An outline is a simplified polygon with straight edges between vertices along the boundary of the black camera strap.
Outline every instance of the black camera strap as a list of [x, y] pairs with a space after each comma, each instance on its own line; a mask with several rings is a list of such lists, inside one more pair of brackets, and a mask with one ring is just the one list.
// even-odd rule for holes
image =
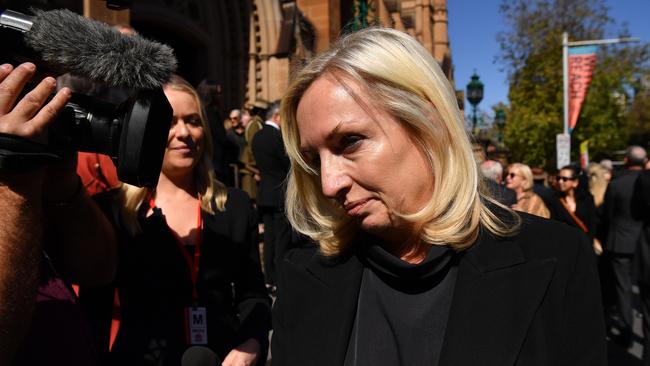
[[46, 164], [58, 161], [61, 159], [59, 155], [51, 151], [47, 145], [37, 143], [22, 137], [10, 134], [0, 133], [0, 171], [28, 171]]

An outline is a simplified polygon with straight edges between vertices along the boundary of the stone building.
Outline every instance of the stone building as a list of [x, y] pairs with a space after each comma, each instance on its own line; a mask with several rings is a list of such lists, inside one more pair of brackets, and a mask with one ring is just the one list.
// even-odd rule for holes
[[65, 7], [111, 24], [129, 23], [142, 35], [168, 44], [174, 48], [179, 62], [179, 73], [196, 84], [203, 79], [212, 79], [221, 86], [220, 109], [223, 115], [229, 109], [262, 100], [271, 101], [279, 99], [287, 86], [292, 66], [316, 52], [327, 49], [359, 14], [358, 9], [362, 2], [370, 8], [366, 18], [371, 22], [405, 31], [417, 38], [440, 64], [448, 78], [453, 81], [453, 67], [449, 42], [446, 0], [225, 0], [133, 0], [130, 10], [117, 11], [107, 10], [105, 0], [0, 0], [9, 8], [26, 9], [30, 6], [43, 7]]

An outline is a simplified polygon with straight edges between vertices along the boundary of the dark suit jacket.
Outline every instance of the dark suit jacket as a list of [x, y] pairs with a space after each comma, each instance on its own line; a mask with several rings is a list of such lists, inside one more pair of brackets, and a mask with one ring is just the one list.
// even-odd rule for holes
[[[483, 233], [473, 247], [461, 255], [447, 329], [439, 362], [439, 366], [573, 365], [606, 365], [605, 331], [594, 254], [586, 238], [575, 229], [522, 213], [525, 222], [519, 234], [510, 238], [499, 238]], [[354, 320], [363, 266], [354, 254], [335, 262], [323, 259], [313, 247], [297, 249], [289, 253], [282, 268], [274, 311], [274, 333], [272, 341], [273, 364], [281, 366], [300, 365], [316, 365], [331, 366], [342, 365]]]
[[639, 174], [634, 186], [632, 212], [634, 218], [643, 222], [643, 224], [637, 244], [637, 250], [634, 256], [636, 273], [638, 282], [646, 286], [650, 286], [650, 170], [646, 170]]
[[488, 188], [490, 192], [496, 200], [505, 205], [509, 207], [516, 203], [517, 203], [516, 193], [512, 190], [498, 183], [491, 179], [486, 178], [485, 183]]
[[258, 206], [263, 207], [267, 207], [280, 208], [284, 207], [284, 202], [286, 186], [286, 178], [289, 171], [290, 163], [285, 151], [280, 131], [272, 126], [265, 124], [263, 128], [254, 137], [252, 141], [252, 149], [256, 162], [261, 174], [261, 180], [258, 185], [257, 200]]
[[[596, 218], [597, 212], [596, 210], [593, 196], [587, 191], [578, 191], [576, 194], [576, 208], [575, 215], [585, 224], [589, 231], [587, 234], [592, 239], [596, 234]], [[551, 214], [551, 219], [563, 222], [574, 227], [579, 228], [579, 226], [569, 213], [560, 202], [558, 193], [554, 199], [555, 202], [548, 207]]]
[[611, 252], [622, 254], [632, 254], [636, 251], [636, 247], [642, 224], [642, 221], [635, 219], [632, 215], [632, 198], [634, 185], [640, 171], [624, 170], [609, 185], [606, 192], [603, 205], [603, 211], [604, 215], [602, 224], [606, 226], [606, 240], [604, 244], [604, 250]]

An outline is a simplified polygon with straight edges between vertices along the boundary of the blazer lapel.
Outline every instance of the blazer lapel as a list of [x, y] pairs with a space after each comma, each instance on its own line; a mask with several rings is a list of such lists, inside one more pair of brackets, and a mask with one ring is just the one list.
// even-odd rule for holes
[[527, 262], [517, 243], [483, 234], [477, 244], [462, 256], [459, 265], [457, 278], [444, 342], [439, 364], [443, 366], [460, 365], [472, 365], [497, 366], [514, 365], [530, 324], [543, 298], [555, 268], [555, 259], [549, 259]]
[[363, 268], [356, 256], [352, 255], [334, 262], [316, 254], [306, 266], [306, 274], [303, 278], [305, 282], [298, 286], [305, 290], [301, 295], [301, 308], [297, 309], [302, 315], [294, 314], [301, 319], [308, 318], [310, 339], [302, 341], [301, 353], [308, 355], [312, 365], [339, 365], [343, 364], [355, 316], [357, 305], [357, 300]]

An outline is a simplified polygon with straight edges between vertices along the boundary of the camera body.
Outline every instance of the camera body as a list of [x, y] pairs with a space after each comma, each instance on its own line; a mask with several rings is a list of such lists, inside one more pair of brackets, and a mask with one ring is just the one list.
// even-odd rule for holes
[[[44, 153], [50, 156], [61, 156], [73, 151], [93, 152], [107, 155], [111, 157], [116, 166], [119, 179], [123, 182], [139, 186], [155, 187], [158, 181], [173, 112], [163, 92], [162, 87], [126, 90], [129, 98], [118, 103], [103, 100], [94, 95], [75, 94], [48, 130], [48, 145], [34, 154], [34, 159], [39, 159], [38, 154]], [[0, 61], [16, 64], [28, 61], [35, 64], [39, 73], [33, 80], [40, 80], [44, 74], [60, 75], [68, 71], [64, 67], [43, 61], [39, 54], [25, 44], [23, 26], [5, 26], [6, 22], [0, 25], [0, 39], [3, 39], [3, 47], [0, 47]], [[20, 152], [19, 161], [27, 159], [32, 145], [26, 145], [19, 139], [6, 143], [8, 138], [6, 134], [0, 142], [0, 167], [16, 166], [11, 164], [12, 152]], [[31, 20], [30, 16], [0, 9], [0, 19], [8, 13], [12, 24], [23, 22], [27, 25]], [[117, 88], [111, 88], [95, 80], [90, 83], [106, 91], [117, 90], [119, 94], [125, 91]]]

